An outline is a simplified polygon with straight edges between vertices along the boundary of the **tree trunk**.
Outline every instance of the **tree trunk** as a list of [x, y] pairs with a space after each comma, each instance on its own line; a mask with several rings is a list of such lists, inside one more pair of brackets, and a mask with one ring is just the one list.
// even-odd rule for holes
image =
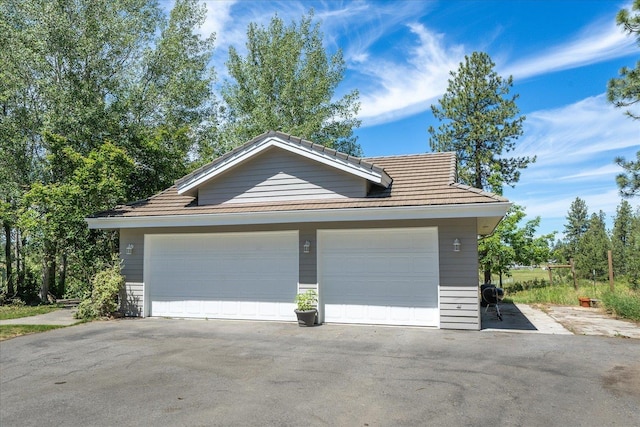
[[26, 244], [26, 239], [22, 238], [19, 227], [16, 230], [16, 243], [15, 247], [16, 251], [16, 267], [17, 277], [16, 290], [18, 295], [22, 297], [24, 290], [24, 284], [26, 273], [26, 263], [22, 261], [22, 249]]
[[491, 283], [492, 281], [491, 274], [491, 270], [490, 266], [485, 266], [484, 273], [484, 283], [487, 284]]
[[62, 266], [60, 274], [60, 278], [59, 283], [57, 289], [57, 293], [56, 297], [58, 298], [62, 298], [63, 297], [65, 293], [66, 281], [66, 277], [68, 262], [67, 255], [65, 251], [62, 256]]
[[42, 302], [48, 302], [49, 289], [55, 289], [56, 268], [55, 247], [51, 242], [45, 242], [45, 252], [43, 258], [44, 262], [43, 269], [43, 279], [40, 294], [40, 298]]
[[475, 187], [479, 189], [483, 189], [482, 186], [482, 164], [480, 156], [481, 146], [482, 148], [482, 143], [476, 140], [475, 155]]
[[5, 249], [6, 277], [7, 277], [7, 294], [10, 298], [14, 296], [13, 278], [11, 244], [11, 228], [9, 223], [3, 220], [3, 224], [5, 235], [5, 242], [6, 240]]

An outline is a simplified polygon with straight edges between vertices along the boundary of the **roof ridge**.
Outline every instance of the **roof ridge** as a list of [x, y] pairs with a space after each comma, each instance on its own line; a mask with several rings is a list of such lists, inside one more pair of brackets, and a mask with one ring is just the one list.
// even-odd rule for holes
[[328, 147], [324, 145], [313, 142], [309, 140], [279, 131], [268, 131], [264, 136], [274, 135], [284, 139], [304, 145], [315, 151], [328, 154], [335, 157], [340, 158], [350, 163], [365, 167], [375, 171], [381, 172], [385, 170], [362, 157], [353, 156]]
[[417, 157], [430, 156], [443, 155], [456, 154], [453, 152], [450, 151], [446, 152], [428, 152], [424, 153], [404, 154], [391, 155], [377, 156], [371, 156], [363, 157], [363, 159], [381, 159], [396, 158]]

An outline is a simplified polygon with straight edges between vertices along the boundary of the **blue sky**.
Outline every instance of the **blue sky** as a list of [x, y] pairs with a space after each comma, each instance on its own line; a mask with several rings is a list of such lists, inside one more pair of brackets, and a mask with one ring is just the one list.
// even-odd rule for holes
[[[612, 162], [617, 155], [632, 159], [640, 148], [640, 123], [625, 116], [606, 101], [606, 84], [624, 66], [633, 66], [640, 57], [640, 47], [615, 25], [615, 16], [621, 8], [629, 8], [631, 3], [610, 0], [500, 1], [241, 1], [206, 1], [208, 9], [207, 20], [201, 29], [204, 35], [216, 32], [216, 50], [213, 61], [220, 82], [227, 78], [225, 64], [231, 44], [243, 52], [248, 22], [267, 24], [275, 12], [287, 22], [296, 20], [311, 7], [322, 24], [327, 52], [342, 49], [348, 70], [336, 96], [358, 88], [360, 93], [362, 126], [356, 133], [366, 156], [421, 153], [429, 151], [427, 127], [439, 125], [429, 109], [446, 90], [449, 71], [457, 69], [465, 54], [483, 50], [491, 56], [499, 74], [515, 78], [512, 93], [519, 94], [518, 107], [527, 118], [514, 155], [537, 155], [537, 162], [524, 171], [516, 188], [505, 188], [504, 194], [513, 202], [524, 206], [529, 217], [540, 216], [542, 220], [539, 232], [563, 231], [565, 218], [571, 202], [577, 197], [585, 199], [590, 212], [605, 211], [610, 226], [620, 201], [614, 177], [622, 170]], [[634, 207], [639, 207], [640, 197], [629, 200]]]

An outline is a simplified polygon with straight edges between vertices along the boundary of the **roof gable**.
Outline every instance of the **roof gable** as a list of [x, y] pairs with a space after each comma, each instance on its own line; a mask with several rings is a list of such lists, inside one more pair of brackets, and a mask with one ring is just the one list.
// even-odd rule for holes
[[198, 195], [197, 200], [198, 205], [211, 205], [235, 203], [275, 202], [282, 201], [365, 197], [367, 193], [367, 180], [276, 147], [272, 147], [245, 161], [241, 167], [234, 168], [199, 186], [197, 190]]
[[372, 163], [363, 160], [311, 142], [279, 132], [270, 131], [257, 137], [252, 140], [178, 180], [175, 183], [179, 195], [193, 195], [201, 185], [207, 183], [226, 172], [257, 156], [273, 147], [277, 147], [300, 156], [358, 177], [385, 188], [391, 184], [392, 180], [384, 170]]

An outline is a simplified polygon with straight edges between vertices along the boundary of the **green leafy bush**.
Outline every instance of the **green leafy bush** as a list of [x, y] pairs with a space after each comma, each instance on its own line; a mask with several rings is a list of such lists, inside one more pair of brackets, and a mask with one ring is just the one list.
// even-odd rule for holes
[[505, 284], [504, 287], [505, 290], [511, 292], [518, 292], [526, 290], [535, 289], [541, 289], [550, 286], [549, 281], [542, 279], [535, 278], [532, 280], [527, 280], [516, 282], [512, 284]]
[[318, 296], [316, 290], [308, 290], [302, 294], [297, 294], [295, 300], [297, 304], [297, 310], [301, 311], [305, 311], [314, 310], [318, 302]]
[[92, 300], [90, 297], [80, 302], [74, 315], [78, 319], [91, 319], [96, 317], [96, 313], [94, 309], [94, 305]]
[[121, 274], [121, 268], [118, 263], [114, 263], [114, 265], [96, 274], [92, 281], [92, 289], [91, 296], [80, 303], [76, 313], [76, 318], [87, 319], [97, 317], [109, 316], [118, 309], [118, 296], [124, 285], [124, 278]]

